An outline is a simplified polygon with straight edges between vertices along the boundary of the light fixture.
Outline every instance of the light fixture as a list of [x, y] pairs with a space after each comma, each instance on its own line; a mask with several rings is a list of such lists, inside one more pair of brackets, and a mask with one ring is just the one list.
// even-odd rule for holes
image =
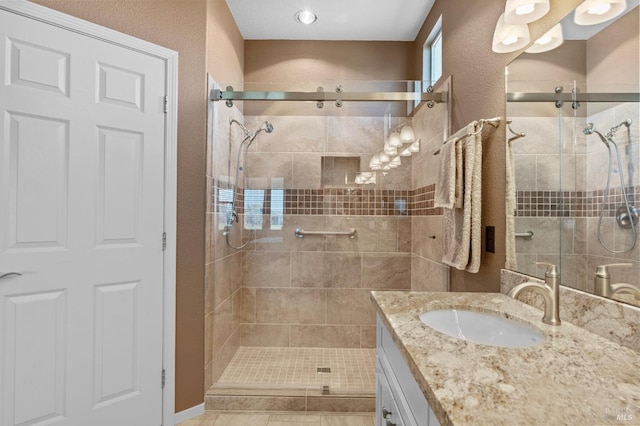
[[562, 27], [560, 23], [559, 23], [550, 30], [534, 42], [535, 43], [524, 52], [531, 53], [539, 53], [549, 51], [559, 46], [563, 43], [563, 38]]
[[549, 0], [507, 0], [506, 3], [504, 17], [505, 22], [509, 24], [526, 24], [537, 20], [547, 14], [550, 9], [550, 5]]
[[574, 22], [579, 25], [592, 25], [604, 22], [614, 18], [621, 14], [626, 8], [626, 0], [586, 0], [575, 9]]
[[412, 155], [412, 153], [410, 147], [411, 146], [404, 148], [398, 155], [402, 157], [408, 157]]
[[526, 24], [507, 24], [504, 19], [504, 14], [501, 14], [498, 20], [494, 33], [492, 45], [492, 50], [497, 53], [504, 53], [516, 51], [528, 45], [530, 41], [530, 37], [528, 28]]
[[314, 23], [317, 19], [317, 16], [312, 11], [308, 10], [303, 10], [298, 12], [295, 16], [296, 20], [301, 23], [307, 25]]
[[382, 152], [378, 154], [377, 153], [380, 163], [389, 163], [391, 160], [390, 156], [387, 154], [383, 152]]
[[400, 138], [403, 143], [409, 143], [415, 141], [415, 136], [413, 128], [409, 125], [404, 125], [406, 126], [403, 126], [400, 132]]
[[388, 164], [391, 169], [396, 168], [400, 166], [401, 164], [401, 160], [399, 156], [398, 156], [394, 158]]
[[404, 144], [403, 143], [400, 137], [400, 133], [396, 131], [395, 131], [390, 134], [387, 142], [389, 146], [397, 148], [402, 146]]
[[385, 154], [387, 154], [391, 156], [397, 155], [398, 149], [397, 151], [397, 147], [393, 146], [392, 146], [387, 142], [386, 142], [383, 149]]
[[376, 173], [374, 172], [357, 172], [355, 179], [355, 183], [361, 185], [371, 184], [375, 184], [376, 182]]
[[420, 139], [418, 139], [410, 145], [409, 150], [413, 153], [418, 153], [420, 150]]
[[376, 153], [371, 159], [369, 164], [369, 168], [372, 170], [380, 170], [382, 166], [382, 164], [380, 160], [378, 155]]

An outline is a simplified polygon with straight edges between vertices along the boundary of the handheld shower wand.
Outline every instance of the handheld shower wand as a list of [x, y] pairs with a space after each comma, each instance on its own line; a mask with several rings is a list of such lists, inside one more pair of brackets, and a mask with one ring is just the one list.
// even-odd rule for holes
[[[637, 240], [637, 233], [636, 224], [638, 223], [639, 213], [635, 206], [631, 205], [628, 196], [624, 183], [624, 179], [621, 160], [617, 144], [613, 139], [614, 133], [621, 127], [625, 125], [628, 129], [631, 125], [631, 119], [627, 119], [613, 128], [605, 135], [596, 130], [593, 123], [588, 123], [583, 130], [583, 134], [590, 135], [594, 133], [598, 135], [607, 148], [609, 153], [609, 164], [605, 191], [599, 217], [597, 233], [600, 245], [608, 251], [617, 254], [629, 252], [635, 247]], [[601, 231], [605, 208], [610, 191], [610, 179], [613, 172], [613, 162], [611, 146], [615, 149], [619, 171], [620, 184], [623, 197], [624, 205], [618, 208], [616, 212], [616, 220], [619, 226], [626, 228], [631, 228], [633, 233], [633, 241], [630, 247], [622, 250], [617, 250], [607, 247], [602, 238]]]
[[[238, 190], [238, 184], [241, 171], [244, 176], [245, 186], [247, 181], [248, 167], [248, 151], [251, 144], [261, 131], [268, 133], [273, 132], [273, 125], [266, 120], [256, 131], [252, 132], [242, 123], [234, 119], [229, 119], [229, 125], [236, 124], [244, 131], [244, 137], [238, 148], [237, 155], [236, 170], [230, 210], [227, 215], [227, 222], [224, 227], [223, 235], [225, 236], [227, 244], [232, 248], [237, 249], [242, 249], [250, 242], [255, 231], [251, 229], [251, 234], [248, 240], [240, 246], [233, 246], [229, 240], [229, 236], [234, 222], [239, 223], [239, 215], [236, 210], [236, 193]], [[244, 153], [244, 158], [242, 162], [240, 161]], [[231, 158], [229, 158], [229, 168], [230, 164]]]

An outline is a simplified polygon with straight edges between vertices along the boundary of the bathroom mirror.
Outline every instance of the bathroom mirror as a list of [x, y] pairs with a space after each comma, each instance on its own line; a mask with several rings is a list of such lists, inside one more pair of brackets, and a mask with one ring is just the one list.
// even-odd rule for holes
[[[640, 306], [640, 229], [636, 208], [640, 209], [640, 130], [639, 87], [640, 13], [637, 0], [627, 1], [627, 13], [603, 24], [579, 27], [573, 23], [573, 12], [561, 21], [565, 42], [555, 49], [541, 53], [523, 53], [506, 68], [507, 126], [507, 268], [543, 279], [545, 269], [533, 262], [548, 262], [560, 265], [563, 285]], [[596, 269], [602, 265], [619, 265], [606, 268], [610, 278], [600, 269], [600, 278], [596, 278]]]

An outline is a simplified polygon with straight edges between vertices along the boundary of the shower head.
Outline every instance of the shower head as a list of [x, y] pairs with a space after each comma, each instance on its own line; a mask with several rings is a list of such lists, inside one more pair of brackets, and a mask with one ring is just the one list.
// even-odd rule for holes
[[265, 132], [270, 133], [273, 131], [273, 126], [270, 122], [266, 121], [261, 125], [261, 126], [258, 131], [264, 130]]
[[593, 123], [587, 123], [587, 126], [583, 129], [583, 133], [586, 135], [597, 134], [605, 145], [609, 148], [609, 144], [610, 140], [603, 135], [597, 130], [595, 128]]
[[265, 121], [253, 134], [249, 134], [247, 138], [249, 142], [247, 145], [246, 149], [248, 150], [249, 147], [257, 136], [261, 131], [265, 131], [266, 133], [270, 133], [274, 130], [272, 124], [267, 121]]
[[587, 135], [593, 134], [594, 130], [594, 124], [592, 123], [587, 123], [587, 126], [583, 129], [583, 133]]

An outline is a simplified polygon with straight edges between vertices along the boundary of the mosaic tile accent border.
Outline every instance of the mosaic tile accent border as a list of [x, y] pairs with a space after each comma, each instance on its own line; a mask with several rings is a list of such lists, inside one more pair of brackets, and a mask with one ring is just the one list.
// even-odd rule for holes
[[[413, 190], [385, 190], [350, 188], [315, 189], [249, 190], [239, 191], [235, 193], [236, 203], [236, 211], [240, 214], [245, 213], [245, 199], [249, 206], [253, 203], [258, 206], [259, 214], [270, 215], [278, 212], [288, 215], [315, 215], [382, 216], [427, 216], [442, 215], [442, 208], [434, 208], [435, 185], [430, 185]], [[214, 186], [213, 211], [222, 212], [230, 208], [230, 189]]]
[[[598, 217], [605, 197], [605, 190], [596, 190], [592, 191], [517, 191], [516, 196], [517, 202], [516, 217]], [[619, 206], [624, 204], [622, 188], [611, 188], [604, 214], [605, 217], [614, 217]], [[640, 200], [640, 187], [633, 186], [627, 188], [628, 199], [633, 205], [635, 200]]]

